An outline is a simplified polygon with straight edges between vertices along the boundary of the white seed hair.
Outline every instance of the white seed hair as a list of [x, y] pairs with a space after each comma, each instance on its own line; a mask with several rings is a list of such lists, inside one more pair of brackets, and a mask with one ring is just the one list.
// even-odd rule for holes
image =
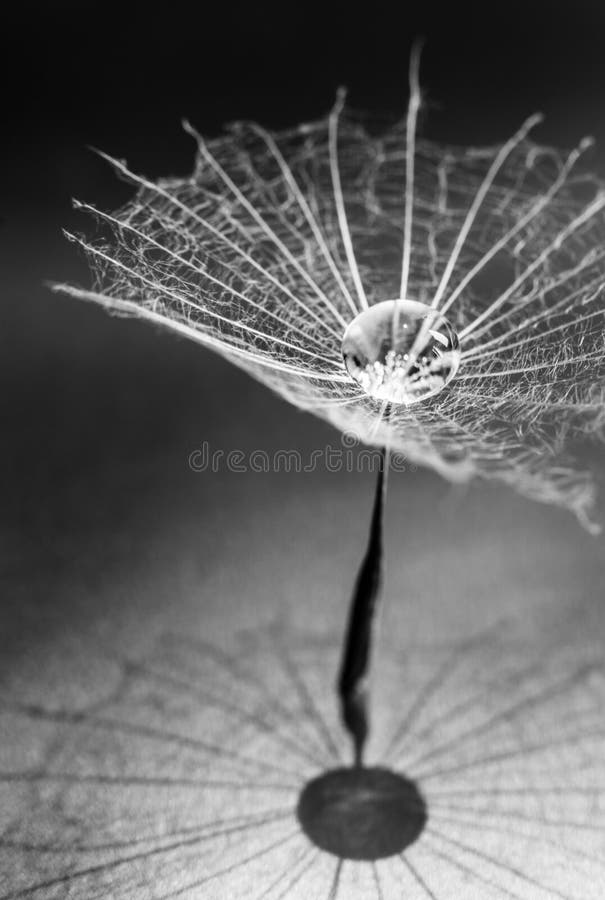
[[[570, 509], [591, 529], [595, 479], [573, 456], [574, 444], [586, 438], [603, 439], [605, 418], [605, 188], [579, 159], [591, 142], [586, 139], [569, 154], [536, 144], [528, 136], [541, 117], [530, 117], [508, 142], [485, 148], [443, 146], [415, 136], [419, 93], [416, 69], [412, 73], [412, 116], [376, 134], [344, 106], [343, 94], [327, 118], [275, 133], [247, 121], [232, 125], [225, 136], [206, 142], [187, 124], [198, 146], [193, 175], [154, 182], [130, 171], [124, 163], [105, 157], [137, 190], [128, 205], [111, 214], [82, 203], [77, 206], [96, 216], [104, 236], [96, 239], [67, 235], [85, 251], [95, 277], [91, 290], [58, 284], [55, 289], [102, 304], [117, 314], [136, 316], [165, 326], [221, 353], [291, 402], [372, 444], [384, 446], [455, 481], [477, 477], [505, 482], [525, 496]], [[342, 364], [341, 339], [347, 324], [367, 305], [398, 297], [404, 283], [407, 297], [445, 312], [460, 338], [462, 360], [458, 374], [444, 391], [414, 406], [386, 406], [361, 392]]]

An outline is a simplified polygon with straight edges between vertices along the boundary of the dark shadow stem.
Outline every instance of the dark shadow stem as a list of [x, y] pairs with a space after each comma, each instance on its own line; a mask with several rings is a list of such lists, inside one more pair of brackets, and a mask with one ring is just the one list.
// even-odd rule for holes
[[368, 702], [370, 665], [383, 579], [383, 524], [390, 450], [382, 447], [367, 549], [358, 573], [351, 603], [338, 681], [338, 690], [343, 724], [351, 736], [354, 750], [354, 766], [363, 766], [363, 753], [369, 730], [369, 719]]

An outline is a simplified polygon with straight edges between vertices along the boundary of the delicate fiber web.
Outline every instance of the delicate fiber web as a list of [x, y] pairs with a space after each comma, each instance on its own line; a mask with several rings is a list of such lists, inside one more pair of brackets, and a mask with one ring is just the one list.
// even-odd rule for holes
[[[475, 476], [502, 481], [528, 497], [569, 508], [586, 524], [594, 498], [594, 479], [572, 457], [574, 443], [587, 437], [603, 438], [605, 350], [603, 340], [605, 249], [605, 196], [601, 184], [578, 163], [587, 141], [569, 155], [535, 144], [526, 136], [538, 119], [530, 120], [504, 145], [477, 149], [445, 146], [421, 140], [406, 151], [406, 121], [375, 136], [339, 102], [329, 118], [273, 134], [252, 123], [237, 123], [223, 136], [206, 143], [188, 126], [199, 147], [192, 176], [151, 182], [112, 159], [117, 171], [138, 188], [132, 201], [112, 215], [78, 203], [97, 217], [101, 235], [93, 240], [71, 236], [86, 252], [95, 275], [92, 291], [60, 286], [72, 295], [100, 302], [118, 314], [137, 316], [170, 328], [221, 353], [292, 402], [371, 444], [389, 444], [413, 463], [428, 466], [457, 481]], [[445, 390], [422, 403], [385, 409], [377, 400], [363, 394], [344, 368], [340, 346], [345, 327], [366, 305], [399, 296], [402, 284], [402, 245], [409, 248], [406, 296], [443, 310], [460, 336], [463, 359], [457, 376]], [[409, 180], [410, 153], [414, 161], [413, 184]]]

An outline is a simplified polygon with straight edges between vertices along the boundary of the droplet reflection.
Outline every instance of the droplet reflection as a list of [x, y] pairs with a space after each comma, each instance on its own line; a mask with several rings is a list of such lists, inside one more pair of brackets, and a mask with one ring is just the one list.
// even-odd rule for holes
[[377, 399], [397, 404], [410, 404], [438, 393], [456, 374], [460, 361], [459, 341], [456, 333], [446, 318], [437, 311], [422, 303], [409, 300], [390, 300], [376, 304], [359, 314], [348, 326], [343, 337], [342, 352], [348, 372], [362, 387], [367, 394]]

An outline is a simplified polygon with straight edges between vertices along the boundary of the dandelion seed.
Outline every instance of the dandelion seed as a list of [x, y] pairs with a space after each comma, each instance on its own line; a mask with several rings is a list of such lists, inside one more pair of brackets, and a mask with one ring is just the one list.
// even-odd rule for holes
[[[192, 177], [153, 182], [110, 160], [138, 189], [132, 202], [113, 215], [79, 204], [107, 227], [107, 238], [93, 242], [69, 235], [87, 254], [95, 276], [92, 290], [57, 286], [69, 294], [169, 328], [226, 356], [291, 402], [382, 448], [385, 464], [392, 450], [455, 481], [476, 476], [506, 483], [525, 496], [571, 509], [589, 529], [595, 482], [573, 458], [573, 442], [588, 435], [602, 439], [605, 416], [604, 276], [605, 188], [577, 164], [589, 141], [565, 156], [528, 138], [541, 117], [533, 115], [504, 144], [486, 148], [444, 147], [415, 137], [420, 99], [417, 49], [412, 55], [408, 117], [376, 137], [345, 108], [343, 92], [328, 118], [275, 134], [249, 123], [235, 123], [228, 135], [207, 143], [187, 124], [199, 147]], [[368, 734], [367, 685], [382, 570], [382, 520], [387, 476], [380, 470], [369, 542], [355, 590], [338, 682], [341, 718], [353, 741], [354, 767], [343, 769], [331, 723], [296, 670], [285, 666], [313, 733], [313, 744], [295, 750], [298, 762], [328, 753], [333, 767], [300, 787], [298, 830], [274, 838], [275, 808], [264, 815], [261, 842], [253, 854], [193, 878], [162, 897], [177, 896], [213, 881], [222, 888], [233, 872], [277, 851], [283, 863], [264, 893], [283, 883], [290, 865], [284, 854], [295, 853], [294, 883], [302, 890], [315, 857], [296, 844], [304, 834], [320, 849], [339, 857], [328, 882], [328, 896], [336, 896], [356, 861], [370, 862], [374, 888], [383, 895], [377, 860], [396, 857], [423, 896], [439, 896], [411, 844], [454, 871], [497, 893], [521, 897], [536, 889], [570, 900], [578, 895], [518, 864], [517, 832], [507, 834], [509, 859], [493, 848], [506, 818], [541, 828], [601, 829], [601, 822], [544, 819], [509, 808], [501, 814], [472, 805], [479, 775], [578, 746], [593, 767], [592, 746], [602, 741], [602, 727], [580, 713], [574, 733], [517, 741], [519, 726], [532, 730], [523, 717], [578, 686], [586, 672], [503, 706], [487, 717], [448, 734], [450, 715], [456, 723], [459, 701], [416, 733], [420, 752], [406, 758], [402, 748], [461, 659], [460, 647], [423, 685], [384, 751], [405, 773], [366, 765], [364, 751]], [[281, 735], [279, 759], [227, 749], [166, 730], [89, 718], [88, 725], [165, 743], [212, 759], [219, 783], [263, 775], [272, 794], [295, 789], [296, 771], [281, 762], [281, 752], [293, 743]], [[440, 784], [459, 779], [467, 803], [457, 805], [439, 797]], [[148, 851], [159, 857], [201, 841], [196, 837]], [[225, 828], [260, 828], [259, 822], [239, 816]], [[552, 849], [543, 833], [523, 838]], [[271, 729], [265, 717], [255, 719], [264, 737]], [[115, 863], [118, 867], [139, 859], [135, 853]], [[392, 801], [397, 795], [406, 800], [393, 814]], [[494, 787], [514, 797], [514, 784]], [[376, 828], [366, 829], [368, 808]], [[92, 868], [68, 877], [89, 877]]]
[[[372, 444], [387, 447], [454, 480], [476, 477], [503, 482], [530, 498], [570, 508], [588, 528], [595, 497], [594, 478], [573, 457], [574, 442], [588, 437], [602, 439], [605, 420], [604, 278], [605, 192], [599, 180], [579, 165], [589, 139], [566, 155], [533, 142], [528, 135], [541, 119], [534, 115], [503, 145], [484, 148], [441, 146], [415, 136], [420, 95], [413, 58], [409, 118], [378, 135], [368, 133], [360, 117], [345, 109], [343, 93], [329, 117], [274, 134], [251, 123], [235, 123], [226, 136], [206, 142], [187, 124], [199, 150], [192, 176], [154, 182], [130, 171], [124, 162], [105, 158], [138, 189], [130, 204], [112, 214], [77, 203], [106, 227], [106, 238], [94, 241], [70, 235], [89, 257], [96, 282], [91, 290], [59, 285], [64, 292], [171, 329], [224, 355], [291, 402]], [[438, 325], [421, 328], [415, 345], [407, 346], [411, 305], [429, 306]], [[390, 347], [385, 339], [387, 302], [394, 321]]]

